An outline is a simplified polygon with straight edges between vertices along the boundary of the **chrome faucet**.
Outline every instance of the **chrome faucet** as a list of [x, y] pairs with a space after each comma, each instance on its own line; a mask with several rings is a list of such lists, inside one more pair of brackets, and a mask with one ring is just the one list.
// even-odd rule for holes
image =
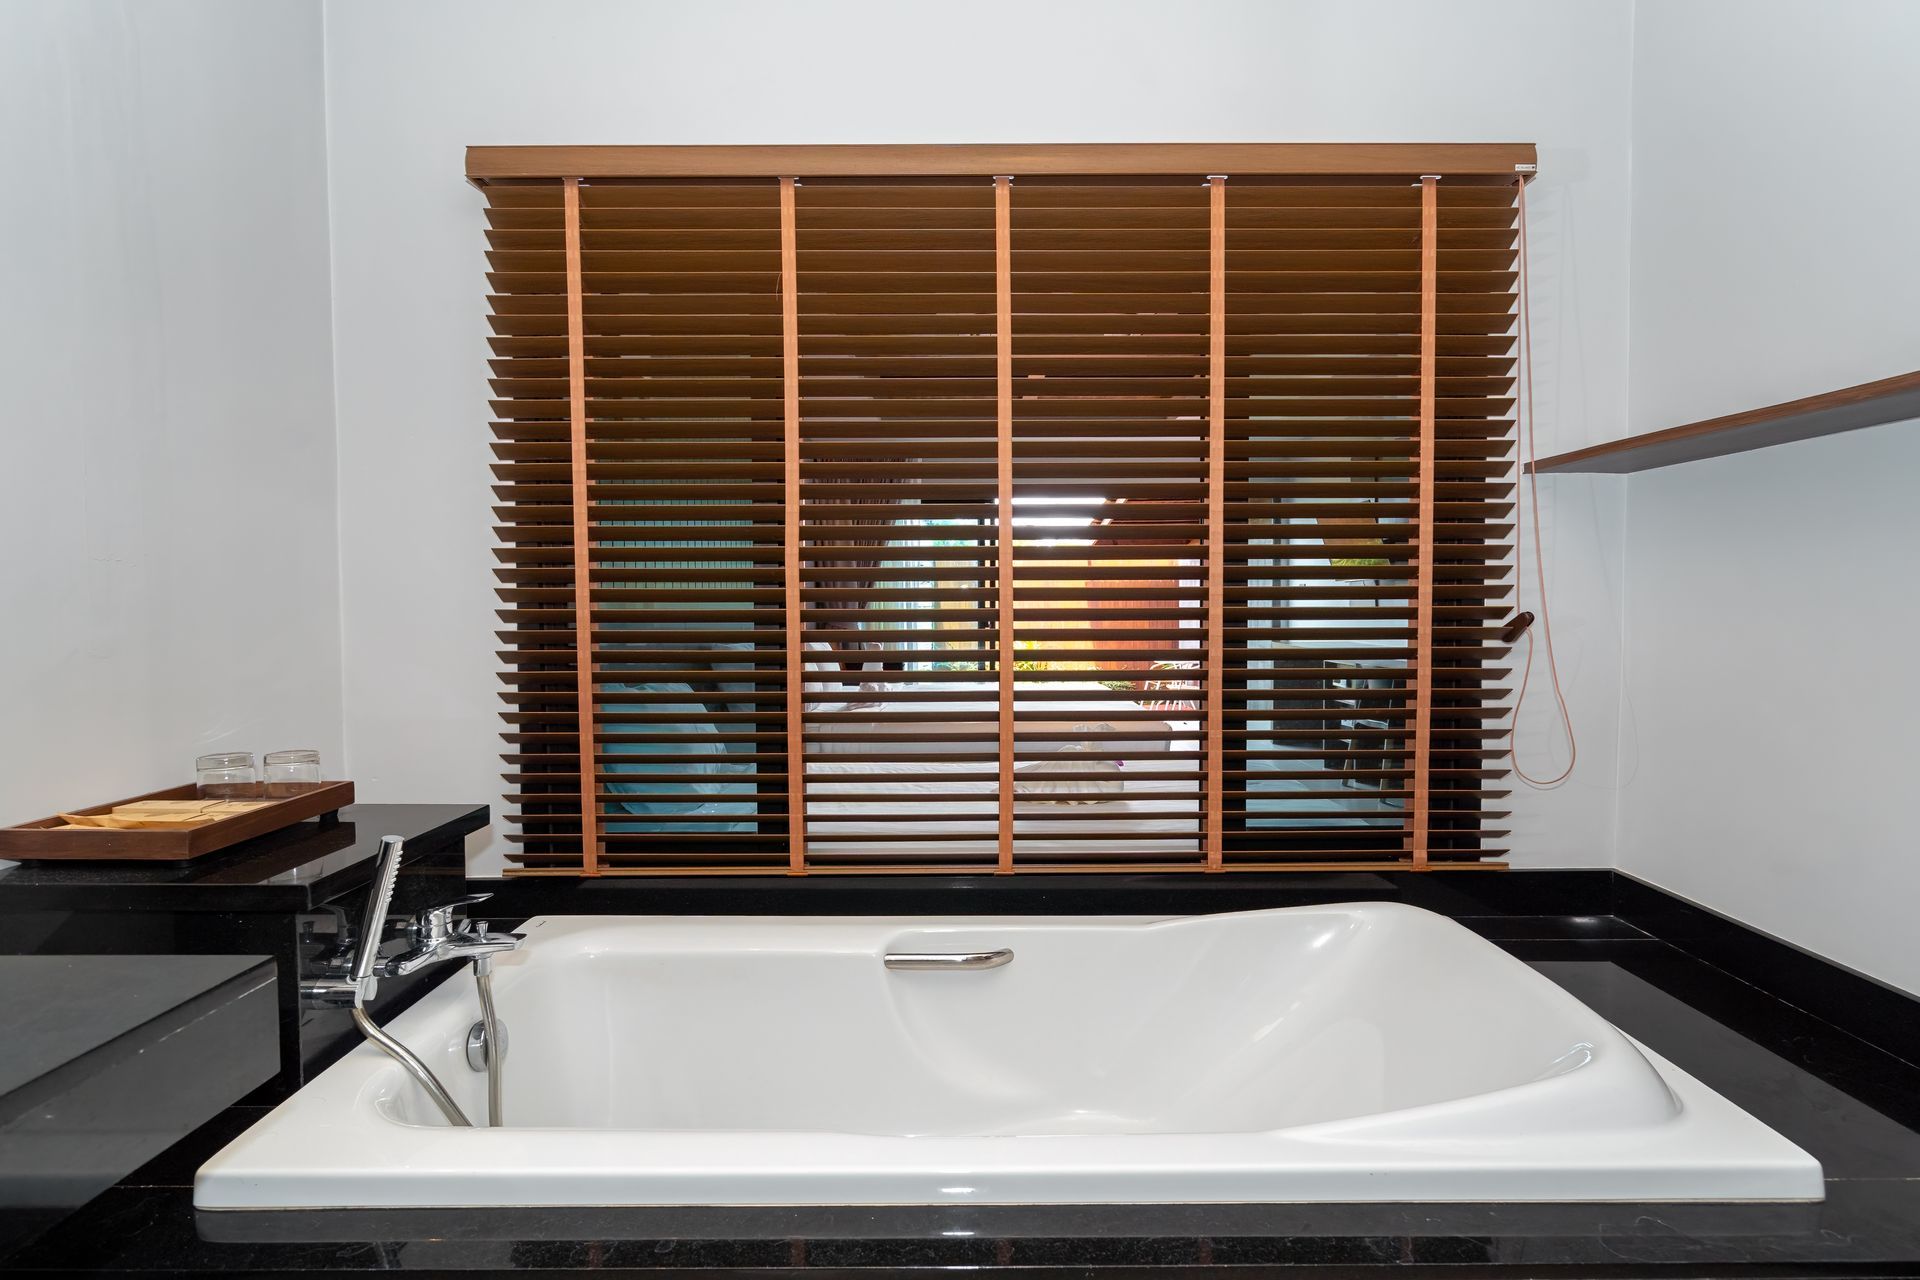
[[492, 932], [483, 921], [455, 918], [454, 912], [487, 900], [492, 894], [478, 894], [417, 912], [404, 928], [411, 948], [397, 957], [382, 959], [380, 955], [404, 849], [403, 838], [388, 835], [381, 840], [378, 864], [359, 933], [350, 951], [336, 951], [341, 960], [325, 976], [302, 983], [302, 995], [313, 1003], [351, 1006], [353, 1019], [363, 1035], [400, 1063], [427, 1092], [451, 1124], [470, 1128], [471, 1122], [425, 1063], [371, 1019], [364, 1006], [375, 995], [380, 977], [404, 976], [444, 961], [472, 960], [480, 997], [491, 1124], [501, 1123], [500, 1078], [506, 1043], [493, 1006], [491, 983], [492, 956], [519, 948], [523, 935]]
[[389, 976], [404, 976], [443, 961], [471, 960], [490, 971], [492, 955], [518, 948], [523, 938], [521, 934], [492, 932], [485, 922], [469, 918], [456, 920], [454, 912], [484, 902], [492, 897], [491, 892], [466, 896], [453, 902], [421, 911], [412, 918], [405, 930], [413, 947], [407, 952], [386, 962], [381, 970]]

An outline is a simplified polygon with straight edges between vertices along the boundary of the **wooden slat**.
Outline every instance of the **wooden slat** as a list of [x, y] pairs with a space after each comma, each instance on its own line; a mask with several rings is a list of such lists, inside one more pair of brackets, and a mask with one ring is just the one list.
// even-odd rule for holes
[[[510, 744], [507, 803], [518, 811], [501, 815], [526, 849], [564, 860], [578, 876], [597, 849], [597, 815], [589, 803], [583, 823], [579, 769], [584, 736], [591, 752], [593, 719], [580, 713], [593, 705], [593, 673], [572, 623], [579, 603], [573, 585], [586, 576], [575, 571], [576, 488], [572, 469], [576, 423], [568, 378], [573, 369], [570, 346], [581, 326], [571, 321], [567, 292], [563, 182], [555, 180], [516, 190], [514, 197], [531, 203], [503, 206], [504, 193], [488, 192], [489, 222], [498, 227], [515, 210], [537, 219], [554, 247], [555, 272], [541, 278], [541, 333], [538, 351], [508, 349], [495, 352], [508, 358], [539, 354], [546, 363], [515, 366], [521, 370], [537, 367], [558, 383], [549, 421], [513, 424], [550, 443], [555, 451], [540, 456], [558, 461], [556, 498], [539, 506], [514, 499], [501, 513], [507, 539], [525, 544], [540, 539], [551, 551], [555, 590], [551, 599], [510, 612], [526, 614], [525, 626], [540, 629], [539, 650], [527, 649], [502, 656], [517, 668], [502, 677], [524, 695], [506, 703], [503, 738]], [[493, 326], [511, 325], [513, 311], [534, 299], [510, 296], [493, 300]]]
[[1419, 478], [1419, 513], [1417, 519], [1416, 633], [1419, 647], [1414, 660], [1413, 723], [1413, 792], [1409, 848], [1415, 869], [1427, 868], [1431, 830], [1430, 764], [1432, 749], [1433, 662], [1427, 652], [1434, 636], [1434, 564], [1437, 549], [1433, 533], [1436, 504], [1435, 450], [1438, 244], [1437, 238], [1438, 178], [1431, 175], [1421, 177], [1422, 217]]
[[804, 735], [804, 695], [806, 663], [802, 617], [801, 438], [797, 247], [795, 177], [779, 178], [783, 407], [784, 413], [783, 514], [784, 627], [786, 642], [785, 710], [789, 874], [807, 874], [808, 817], [806, 745]]
[[[835, 763], [888, 761], [905, 767], [889, 781], [939, 790], [942, 764], [922, 752], [927, 743], [965, 739], [967, 760], [982, 764], [980, 799], [991, 812], [997, 750], [993, 694], [986, 695], [984, 712], [963, 715], [982, 732], [956, 734], [917, 707], [933, 697], [903, 688], [935, 660], [953, 668], [940, 674], [987, 682], [998, 631], [967, 624], [994, 616], [993, 556], [996, 479], [996, 362], [993, 191], [990, 181], [938, 186], [864, 181], [803, 184], [798, 200], [803, 460], [804, 619], [814, 638], [830, 627], [831, 649], [809, 651], [815, 664], [843, 669], [842, 689], [860, 689], [860, 712], [808, 711], [807, 736], [816, 753], [830, 746]], [[813, 824], [814, 869], [843, 854], [848, 821], [887, 822], [891, 812], [862, 803], [857, 816], [820, 810], [823, 803], [846, 802], [836, 774], [832, 788], [817, 794]], [[829, 290], [877, 265], [888, 268], [887, 314], [851, 314]], [[952, 526], [934, 535], [951, 544], [936, 549], [873, 545], [877, 525], [917, 526], [929, 520], [965, 520], [975, 532]], [[996, 820], [989, 815], [961, 844], [978, 843], [976, 870], [996, 869]], [[917, 817], [900, 818], [894, 845], [865, 855], [885, 860], [915, 856]], [[941, 377], [951, 353], [972, 354], [966, 376]], [[956, 258], [946, 248], [956, 237], [976, 252]], [[916, 574], [907, 570], [930, 559], [939, 567]], [[908, 589], [932, 578], [932, 591]], [[855, 226], [867, 240], [849, 243]], [[932, 198], [950, 207], [923, 208]], [[876, 661], [897, 669], [873, 672]]]
[[1225, 541], [1226, 443], [1226, 223], [1227, 175], [1209, 177], [1209, 329], [1208, 488], [1210, 507], [1208, 522], [1208, 614], [1206, 630], [1206, 658], [1201, 677], [1206, 696], [1204, 764], [1204, 853], [1207, 870], [1220, 871], [1224, 864], [1225, 808], [1224, 799], [1226, 666], [1224, 652], [1227, 555]]
[[[477, 182], [574, 176], [591, 179], [795, 177], [989, 177], [997, 175], [1171, 175], [1191, 177], [1207, 173], [1296, 176], [1388, 176], [1442, 171], [1452, 179], [1481, 177], [1510, 182], [1520, 165], [1532, 167], [1537, 159], [1534, 144], [1266, 143], [1208, 144], [821, 145], [813, 146], [469, 146], [465, 174]], [[690, 206], [739, 204], [723, 191], [711, 191]]]
[[997, 762], [997, 873], [1012, 874], [1014, 870], [1015, 766], [1016, 745], [1015, 722], [1014, 461], [1012, 356], [1013, 339], [1010, 178], [1002, 174], [993, 178], [995, 251], [996, 417], [996, 600], [998, 705]]
[[[585, 533], [588, 523], [588, 478], [582, 269], [580, 246], [580, 179], [567, 177], [562, 186], [567, 314], [570, 450], [569, 481], [572, 498], [573, 556], [573, 607], [575, 619], [585, 619], [591, 615], [591, 542]], [[596, 758], [594, 662], [590, 631], [577, 625], [574, 660], [580, 759], [590, 762]], [[599, 875], [598, 806], [583, 794], [579, 799], [582, 874]]]

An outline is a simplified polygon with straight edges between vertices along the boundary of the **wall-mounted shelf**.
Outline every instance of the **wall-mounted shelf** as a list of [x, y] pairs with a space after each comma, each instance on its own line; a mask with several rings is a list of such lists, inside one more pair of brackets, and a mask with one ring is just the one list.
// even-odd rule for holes
[[1535, 465], [1536, 473], [1630, 473], [1920, 417], [1920, 372], [1913, 372], [1788, 402], [1626, 438], [1541, 459]]

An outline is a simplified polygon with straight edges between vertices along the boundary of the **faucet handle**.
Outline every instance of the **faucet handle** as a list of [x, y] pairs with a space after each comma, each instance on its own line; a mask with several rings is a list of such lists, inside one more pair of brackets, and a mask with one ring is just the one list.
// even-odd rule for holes
[[455, 932], [464, 930], [468, 922], [464, 921], [456, 928], [454, 914], [457, 910], [483, 902], [493, 897], [492, 893], [469, 894], [449, 902], [424, 909], [415, 914], [407, 929], [416, 945], [430, 945], [444, 940]]

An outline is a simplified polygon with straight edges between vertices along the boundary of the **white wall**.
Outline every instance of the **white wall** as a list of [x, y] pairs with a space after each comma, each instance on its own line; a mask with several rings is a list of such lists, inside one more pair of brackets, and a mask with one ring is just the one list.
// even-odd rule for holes
[[1628, 522], [1628, 617], [1619, 865], [1622, 870], [1886, 981], [1920, 994], [1920, 955], [1912, 919], [1920, 883], [1913, 814], [1917, 794], [1912, 726], [1920, 715], [1920, 669], [1909, 659], [1920, 622], [1914, 497], [1920, 470], [1920, 423], [1907, 423], [1644, 473], [1632, 478]]
[[[1623, 870], [1910, 991], [1920, 992], [1920, 957], [1911, 922], [1920, 876], [1912, 818], [1920, 676], [1907, 659], [1920, 624], [1920, 528], [1915, 522], [1920, 422], [1639, 474], [1628, 483], [1627, 629], [1618, 864]], [[1919, 5], [1893, 0], [1814, 5], [1777, 0], [1665, 0], [1638, 8], [1634, 100], [1632, 408], [1635, 430], [1648, 430], [1910, 371], [1920, 363], [1920, 256], [1913, 239], [1920, 189]]]
[[0, 823], [190, 780], [193, 756], [207, 749], [317, 746], [337, 768], [341, 759], [337, 560], [320, 15], [314, 5], [246, 0], [174, 5], [122, 0], [12, 0], [0, 10], [0, 226], [9, 266], [0, 296], [0, 348], [9, 356], [0, 510]]
[[[1620, 435], [1625, 418], [1629, 5], [1623, 1], [1456, 0], [1443, 6], [1408, 0], [1362, 5], [1286, 0], [1055, 0], [979, 0], [958, 8], [881, 0], [513, 3], [509, 0], [328, 0], [325, 8], [343, 552], [347, 734], [356, 777], [367, 799], [490, 800], [499, 794], [487, 449], [481, 199], [460, 178], [467, 144], [1341, 140], [1538, 141], [1542, 174], [1533, 191], [1543, 452]], [[1546, 488], [1561, 628], [1585, 750], [1598, 762], [1557, 795], [1523, 797], [1516, 822], [1522, 861], [1537, 865], [1606, 864], [1614, 809], [1609, 772], [1617, 697], [1618, 481], [1570, 480]], [[499, 842], [474, 868], [498, 868]]]
[[1909, 0], [1663, 0], [1638, 6], [1634, 46], [1631, 419], [1634, 432], [1654, 430], [1911, 371], [1920, 363], [1920, 254], [1913, 239], [1920, 183], [1920, 5]]

